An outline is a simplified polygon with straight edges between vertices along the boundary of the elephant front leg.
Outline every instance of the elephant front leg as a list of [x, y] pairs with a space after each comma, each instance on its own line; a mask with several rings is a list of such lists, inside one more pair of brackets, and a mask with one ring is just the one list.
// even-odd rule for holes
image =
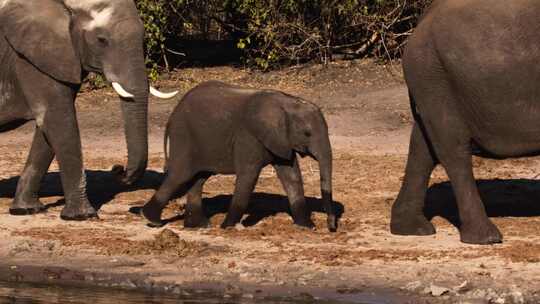
[[306, 227], [311, 229], [315, 227], [315, 226], [311, 218], [311, 213], [308, 209], [305, 200], [302, 177], [297, 158], [295, 157], [291, 164], [276, 164], [274, 167], [285, 191], [286, 192], [290, 203], [291, 213], [295, 224], [299, 226]]
[[83, 165], [82, 157], [80, 136], [75, 113], [74, 104], [68, 105], [57, 105], [49, 108], [40, 126], [56, 155], [60, 170], [62, 183], [66, 204], [61, 213], [61, 218], [65, 220], [85, 220], [89, 218], [97, 217], [97, 213], [94, 207], [90, 203], [87, 197], [86, 190], [86, 177]]
[[258, 179], [260, 172], [262, 168], [257, 168], [253, 167], [244, 169], [237, 172], [237, 178], [236, 178], [234, 195], [226, 217], [221, 226], [222, 228], [233, 227], [241, 221], [249, 203], [250, 196], [254, 189]]
[[18, 182], [15, 198], [9, 211], [13, 215], [27, 215], [42, 212], [46, 210], [44, 205], [39, 200], [38, 194], [42, 178], [46, 173], [54, 157], [54, 152], [45, 139], [43, 132], [38, 128], [36, 128], [30, 152], [24, 169]]

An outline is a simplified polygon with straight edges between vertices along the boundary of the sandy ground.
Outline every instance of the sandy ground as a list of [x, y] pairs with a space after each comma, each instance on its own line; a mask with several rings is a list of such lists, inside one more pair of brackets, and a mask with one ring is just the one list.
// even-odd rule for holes
[[148, 228], [143, 220], [128, 210], [148, 200], [162, 180], [162, 132], [168, 116], [177, 101], [150, 101], [150, 167], [142, 183], [133, 189], [121, 189], [108, 171], [115, 164], [125, 162], [125, 146], [118, 102], [110, 90], [82, 93], [78, 101], [78, 111], [91, 201], [100, 207], [100, 219], [78, 223], [59, 220], [62, 192], [56, 163], [43, 181], [42, 200], [51, 206], [46, 214], [17, 218], [7, 214], [29, 148], [33, 126], [29, 124], [15, 131], [1, 135], [0, 178], [0, 277], [15, 280], [32, 280], [21, 272], [24, 267], [35, 266], [48, 281], [55, 282], [72, 275], [78, 281], [98, 280], [91, 273], [110, 279], [115, 275], [136, 276], [140, 281], [125, 279], [121, 285], [125, 287], [154, 286], [170, 290], [182, 286], [214, 284], [231, 294], [243, 294], [248, 297], [270, 290], [309, 295], [324, 291], [348, 300], [361, 299], [353, 295], [383, 289], [390, 303], [537, 303], [540, 296], [535, 293], [540, 287], [540, 216], [539, 158], [500, 161], [475, 159], [475, 172], [488, 213], [504, 234], [504, 244], [491, 246], [474, 246], [460, 243], [458, 232], [454, 224], [457, 214], [454, 198], [444, 170], [439, 168], [433, 173], [426, 211], [437, 228], [437, 235], [425, 237], [400, 237], [391, 235], [388, 228], [390, 209], [400, 187], [406, 158], [411, 121], [406, 88], [399, 73], [399, 66], [382, 66], [369, 61], [353, 61], [333, 64], [329, 67], [310, 66], [263, 74], [227, 67], [180, 70], [160, 82], [163, 89], [180, 88], [183, 92], [203, 80], [216, 79], [247, 86], [279, 89], [312, 100], [322, 107], [329, 123], [335, 158], [335, 201], [343, 210], [339, 232], [330, 235], [325, 228], [325, 219], [319, 199], [318, 168], [315, 162], [304, 158], [301, 162], [308, 202], [313, 207], [317, 228], [314, 232], [294, 227], [287, 211], [287, 201], [275, 174], [269, 169], [262, 174], [243, 226], [227, 230], [218, 229], [233, 191], [234, 176], [213, 177], [204, 188], [206, 206], [212, 217], [213, 228], [200, 230], [183, 230], [182, 219], [183, 201], [180, 197], [172, 203], [165, 214], [174, 220], [163, 229]]

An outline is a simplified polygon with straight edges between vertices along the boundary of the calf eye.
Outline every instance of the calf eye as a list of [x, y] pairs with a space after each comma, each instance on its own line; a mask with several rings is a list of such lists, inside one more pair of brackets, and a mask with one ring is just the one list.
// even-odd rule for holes
[[106, 38], [102, 37], [98, 37], [97, 39], [100, 45], [103, 46], [108, 46], [108, 40]]

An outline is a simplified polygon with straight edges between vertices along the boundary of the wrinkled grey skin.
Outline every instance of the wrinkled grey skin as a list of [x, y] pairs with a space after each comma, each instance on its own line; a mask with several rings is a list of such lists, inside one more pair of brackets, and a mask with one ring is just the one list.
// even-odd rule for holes
[[80, 1], [70, 0], [0, 0], [0, 130], [5, 131], [15, 128], [28, 120], [35, 120], [37, 125], [29, 157], [17, 187], [16, 196], [10, 210], [12, 214], [21, 215], [39, 212], [45, 209], [38, 198], [39, 184], [55, 155], [59, 163], [66, 204], [60, 216], [67, 220], [83, 220], [96, 215], [95, 209], [89, 204], [85, 188], [86, 184], [82, 159], [80, 136], [76, 118], [74, 102], [82, 80], [90, 72], [102, 72], [109, 81], [119, 83], [135, 97], [131, 99], [124, 99], [122, 103], [128, 149], [128, 163], [126, 173], [119, 165], [117, 172], [122, 171], [119, 177], [125, 184], [131, 184], [141, 177], [147, 166], [147, 116], [148, 84], [143, 55], [143, 26], [132, 0], [99, 1], [95, 0]]
[[236, 174], [236, 184], [233, 199], [225, 220], [222, 225], [223, 228], [233, 226], [240, 222], [248, 205], [250, 195], [255, 187], [262, 168], [269, 164], [273, 165], [290, 201], [292, 216], [295, 224], [312, 228], [314, 226], [305, 202], [303, 183], [296, 155], [308, 155], [319, 161], [323, 203], [328, 215], [328, 228], [332, 231], [336, 230], [337, 222], [332, 206], [332, 154], [326, 122], [319, 108], [313, 104], [292, 96], [277, 91], [245, 89], [214, 81], [204, 83], [189, 91], [173, 112], [168, 122], [165, 143], [170, 137], [170, 158], [166, 162], [167, 175], [162, 185], [152, 198], [143, 208], [143, 215], [154, 225], [158, 226], [162, 224], [161, 217], [162, 210], [176, 192], [187, 193], [187, 204], [184, 222], [185, 227], [206, 227], [209, 222], [201, 206], [202, 187], [206, 180], [213, 174]]
[[473, 154], [493, 158], [502, 158], [538, 155], [540, 151], [540, 57], [540, 2], [531, 0], [493, 1], [471, 0], [438, 0], [433, 4], [409, 40], [403, 60], [403, 66], [410, 95], [411, 106], [416, 120], [411, 138], [409, 155], [403, 185], [392, 210], [391, 231], [396, 234], [407, 235], [426, 235], [435, 233], [435, 229], [423, 214], [424, 200], [430, 175], [435, 165], [440, 164], [445, 168], [453, 187], [459, 210], [461, 240], [466, 243], [487, 244], [502, 242], [502, 236], [498, 229], [488, 218], [474, 179], [471, 160]]

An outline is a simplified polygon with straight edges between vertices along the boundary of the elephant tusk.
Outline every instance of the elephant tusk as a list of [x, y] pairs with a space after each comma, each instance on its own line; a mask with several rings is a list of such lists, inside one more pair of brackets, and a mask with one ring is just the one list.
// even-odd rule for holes
[[161, 92], [154, 88], [155, 87], [150, 86], [150, 93], [154, 96], [163, 99], [169, 99], [175, 97], [179, 92], [180, 91], [176, 91], [169, 93], [165, 93]]
[[134, 95], [126, 91], [119, 83], [113, 81], [112, 86], [117, 93], [119, 95], [124, 98], [134, 98]]

